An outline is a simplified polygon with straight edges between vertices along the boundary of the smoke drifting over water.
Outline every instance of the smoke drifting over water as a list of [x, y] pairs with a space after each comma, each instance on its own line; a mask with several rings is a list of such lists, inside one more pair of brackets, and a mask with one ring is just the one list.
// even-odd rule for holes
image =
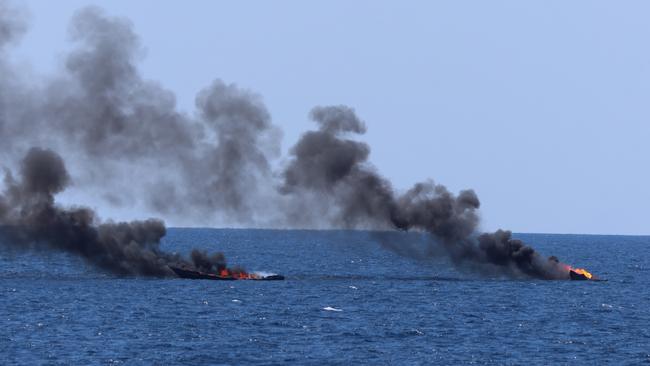
[[21, 164], [20, 179], [16, 181], [10, 172], [6, 172], [5, 181], [6, 190], [0, 197], [0, 223], [2, 223], [3, 244], [12, 246], [19, 249], [51, 249], [60, 250], [80, 256], [93, 265], [119, 275], [172, 276], [169, 265], [185, 266], [217, 271], [226, 267], [224, 256], [218, 253], [211, 255], [195, 250], [191, 253], [192, 264], [177, 255], [164, 252], [159, 247], [160, 240], [166, 233], [165, 224], [159, 220], [136, 221], [128, 223], [99, 222], [93, 211], [87, 208], [61, 208], [54, 203], [54, 195], [64, 190], [70, 180], [62, 158], [52, 151], [33, 148], [27, 154]]
[[[284, 173], [283, 192], [301, 196], [314, 194], [326, 198], [328, 213], [331, 222], [340, 227], [356, 227], [368, 225], [372, 227], [390, 227], [403, 230], [414, 229], [430, 233], [434, 239], [428, 243], [435, 247], [424, 253], [420, 250], [411, 250], [397, 242], [386, 241], [386, 236], [376, 235], [384, 245], [402, 255], [418, 258], [439, 255], [438, 246], [458, 264], [491, 264], [493, 271], [516, 276], [521, 275], [550, 279], [568, 278], [568, 271], [554, 257], [548, 258], [543, 257], [521, 241], [512, 239], [510, 232], [500, 230], [492, 234], [478, 234], [479, 217], [477, 211], [481, 203], [473, 190], [463, 190], [456, 196], [441, 185], [430, 182], [419, 183], [403, 194], [396, 194], [389, 181], [377, 173], [367, 161], [370, 150], [366, 144], [349, 139], [347, 133], [363, 134], [366, 127], [358, 118], [352, 109], [344, 106], [315, 107], [310, 114], [319, 126], [318, 130], [305, 133], [292, 150], [292, 159]], [[299, 217], [300, 212], [293, 212], [292, 217]]]
[[[71, 34], [76, 48], [70, 53], [60, 74], [33, 85], [21, 80], [5, 55], [7, 46], [25, 31], [24, 22], [0, 0], [0, 145], [0, 154], [7, 163], [20, 160], [20, 154], [27, 152], [21, 164], [19, 181], [7, 172], [4, 195], [0, 196], [0, 224], [8, 228], [13, 245], [64, 250], [81, 256], [94, 265], [114, 273], [163, 276], [169, 274], [168, 264], [181, 263], [212, 272], [225, 266], [223, 255], [193, 251], [190, 262], [159, 249], [159, 241], [165, 234], [165, 225], [157, 220], [102, 224], [88, 208], [62, 208], [54, 203], [54, 196], [65, 189], [73, 176], [76, 187], [97, 192], [109, 204], [120, 205], [132, 200], [168, 218], [188, 217], [201, 224], [291, 227], [330, 227], [420, 230], [431, 234], [432, 253], [445, 252], [457, 263], [489, 265], [500, 273], [551, 279], [568, 277], [568, 273], [554, 258], [546, 259], [503, 230], [492, 234], [479, 234], [478, 199], [472, 189], [455, 194], [430, 181], [419, 183], [404, 193], [397, 192], [386, 178], [382, 177], [368, 161], [370, 146], [353, 138], [366, 132], [366, 124], [347, 106], [315, 107], [310, 114], [318, 129], [305, 133], [292, 149], [281, 171], [274, 171], [272, 163], [279, 157], [281, 134], [258, 95], [216, 79], [197, 95], [195, 116], [177, 111], [174, 94], [153, 81], [142, 79], [136, 65], [142, 48], [129, 20], [107, 16], [97, 8], [85, 8], [72, 19]], [[383, 243], [400, 254], [421, 258], [422, 252], [401, 247], [398, 242]], [[61, 152], [72, 172], [67, 172], [63, 159], [51, 150]]]

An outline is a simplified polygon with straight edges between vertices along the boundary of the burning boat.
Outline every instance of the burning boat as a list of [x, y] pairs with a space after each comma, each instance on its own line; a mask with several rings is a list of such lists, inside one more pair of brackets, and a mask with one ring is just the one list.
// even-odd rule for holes
[[589, 280], [593, 277], [589, 272], [582, 270], [579, 269], [575, 270], [571, 269], [569, 272], [570, 278], [572, 280]]
[[581, 268], [573, 268], [569, 267], [569, 274], [570, 280], [579, 281], [606, 281], [606, 280], [596, 277], [586, 270]]
[[218, 274], [214, 273], [207, 273], [191, 269], [169, 266], [169, 267], [178, 277], [186, 279], [194, 279], [217, 280], [225, 281], [242, 280], [255, 280], [262, 281], [285, 280], [284, 276], [276, 274], [263, 275], [258, 273], [248, 273], [244, 271], [232, 271], [226, 268], [222, 269]]

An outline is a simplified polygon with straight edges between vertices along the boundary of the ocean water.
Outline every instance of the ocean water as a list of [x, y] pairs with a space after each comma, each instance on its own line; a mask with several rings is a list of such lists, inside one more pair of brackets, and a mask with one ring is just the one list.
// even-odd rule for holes
[[516, 234], [546, 255], [557, 255], [565, 262], [585, 267], [609, 281], [599, 282], [516, 280], [458, 271], [444, 258], [421, 263], [399, 256], [378, 246], [374, 233], [341, 231], [221, 230], [213, 229], [171, 229], [162, 246], [167, 250], [186, 253], [193, 247], [224, 251], [231, 265], [284, 274], [287, 281], [267, 282], [241, 281], [200, 281], [176, 279], [119, 278], [95, 270], [73, 256], [51, 253], [0, 253], [0, 364], [40, 365], [120, 364], [131, 365], [208, 365], [231, 364], [278, 365], [285, 364], [322, 365], [379, 364], [412, 365], [430, 364], [627, 365], [650, 364], [650, 237]]

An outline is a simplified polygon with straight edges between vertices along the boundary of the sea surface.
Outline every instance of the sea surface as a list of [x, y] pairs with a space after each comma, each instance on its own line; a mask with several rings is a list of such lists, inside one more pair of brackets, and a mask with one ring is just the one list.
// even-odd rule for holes
[[[554, 281], [511, 279], [458, 270], [444, 258], [422, 261], [403, 258], [377, 244], [376, 233], [357, 231], [307, 231], [203, 229], [170, 229], [162, 247], [167, 251], [186, 253], [193, 247], [223, 251], [232, 265], [286, 275], [286, 281], [268, 282], [242, 281], [204, 281], [175, 279], [119, 278], [96, 270], [79, 259], [65, 254], [0, 252], [0, 365], [79, 365], [90, 364], [123, 365], [279, 365], [286, 364], [319, 365], [386, 364], [402, 365], [463, 364], [486, 365], [650, 365], [650, 237], [516, 234], [546, 255], [555, 255], [567, 263], [583, 266], [608, 282]], [[413, 236], [399, 234], [391, 240], [414, 241]]]

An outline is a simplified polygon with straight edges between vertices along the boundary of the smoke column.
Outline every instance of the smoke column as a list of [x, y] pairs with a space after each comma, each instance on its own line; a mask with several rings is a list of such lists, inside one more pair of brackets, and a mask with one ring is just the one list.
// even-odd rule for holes
[[0, 196], [0, 222], [4, 236], [2, 244], [12, 246], [17, 249], [47, 250], [51, 249], [68, 252], [79, 256], [92, 265], [118, 275], [169, 276], [173, 274], [167, 265], [191, 267], [205, 271], [218, 271], [227, 267], [222, 254], [218, 253], [212, 255], [196, 250], [191, 253], [192, 263], [177, 255], [164, 252], [159, 247], [159, 242], [166, 232], [165, 224], [159, 220], [136, 221], [128, 223], [100, 223], [94, 212], [87, 208], [76, 208], [64, 209], [55, 204], [54, 195], [64, 190], [70, 179], [62, 159], [54, 152], [33, 147], [21, 162], [20, 179], [16, 180], [10, 172], [6, 172], [5, 179], [6, 190]]
[[[59, 152], [67, 161], [75, 180], [75, 188], [83, 189], [117, 207], [125, 207], [134, 202], [152, 211], [190, 223], [212, 224], [265, 223], [270, 213], [265, 211], [262, 196], [268, 196], [268, 190], [258, 182], [271, 180], [270, 160], [279, 154], [279, 129], [271, 124], [269, 112], [256, 94], [220, 80], [214, 80], [197, 94], [195, 114], [191, 115], [177, 111], [175, 95], [156, 82], [142, 78], [136, 65], [144, 52], [129, 20], [105, 16], [102, 10], [93, 7], [80, 10], [72, 19], [69, 32], [74, 46], [67, 56], [61, 72], [47, 79], [32, 81], [29, 74], [22, 80], [14, 75], [21, 75], [20, 68], [12, 66], [4, 51], [1, 55], [0, 66], [4, 69], [0, 77], [0, 137], [4, 143], [0, 146], [0, 155], [15, 162], [32, 146], [46, 147]], [[16, 42], [26, 28], [17, 11], [2, 11], [0, 15], [0, 47], [4, 49]], [[0, 9], [9, 9], [9, 4], [0, 0]], [[144, 184], [134, 186], [135, 180]]]
[[[303, 134], [279, 169], [272, 168], [279, 157], [281, 133], [272, 123], [270, 114], [258, 94], [215, 79], [196, 95], [196, 111], [191, 115], [177, 110], [174, 94], [155, 81], [143, 79], [136, 65], [143, 53], [132, 24], [126, 19], [107, 16], [100, 8], [82, 8], [71, 20], [70, 35], [74, 45], [58, 75], [33, 82], [12, 65], [6, 51], [27, 29], [19, 11], [0, 0], [0, 154], [6, 166], [21, 159], [20, 180], [7, 173], [5, 192], [0, 200], [0, 224], [5, 225], [15, 245], [63, 250], [80, 255], [90, 263], [114, 273], [163, 276], [168, 274], [167, 264], [179, 262], [209, 271], [226, 266], [222, 255], [194, 251], [191, 262], [159, 250], [160, 239], [166, 234], [163, 222], [156, 220], [122, 223], [100, 222], [89, 208], [61, 208], [54, 203], [54, 196], [63, 190], [74, 176], [75, 188], [95, 193], [111, 206], [137, 204], [177, 222], [195, 225], [235, 225], [251, 227], [352, 228], [415, 230], [431, 234], [429, 256], [444, 253], [464, 268], [488, 267], [496, 273], [549, 279], [568, 278], [568, 270], [553, 257], [545, 258], [507, 232], [479, 233], [479, 199], [471, 189], [454, 194], [432, 180], [420, 183], [401, 193], [369, 163], [370, 146], [355, 139], [367, 131], [365, 123], [347, 106], [316, 106], [309, 115], [318, 128]], [[381, 240], [384, 246], [402, 255], [421, 258], [423, 253], [410, 250], [398, 242]]]
[[[566, 267], [560, 264], [555, 257], [545, 258], [519, 240], [512, 239], [510, 232], [500, 230], [494, 233], [478, 234], [479, 219], [476, 211], [480, 205], [479, 200], [474, 191], [466, 190], [454, 195], [443, 186], [432, 182], [419, 183], [403, 194], [396, 194], [388, 180], [378, 174], [367, 161], [370, 149], [367, 145], [349, 138], [349, 134], [364, 134], [366, 125], [359, 119], [351, 108], [344, 106], [315, 107], [310, 114], [318, 126], [318, 130], [305, 133], [292, 150], [292, 159], [285, 171], [283, 191], [288, 194], [309, 195], [315, 192], [321, 197], [325, 196], [331, 217], [338, 226], [355, 227], [365, 224], [375, 227], [384, 225], [403, 230], [414, 229], [430, 233], [434, 240], [429, 243], [433, 246], [441, 246], [457, 264], [490, 264], [498, 272], [515, 276], [522, 275], [547, 279], [557, 279], [568, 278]], [[421, 257], [423, 252], [412, 250], [388, 241], [385, 245], [402, 255]], [[439, 253], [432, 247], [429, 253]]]

